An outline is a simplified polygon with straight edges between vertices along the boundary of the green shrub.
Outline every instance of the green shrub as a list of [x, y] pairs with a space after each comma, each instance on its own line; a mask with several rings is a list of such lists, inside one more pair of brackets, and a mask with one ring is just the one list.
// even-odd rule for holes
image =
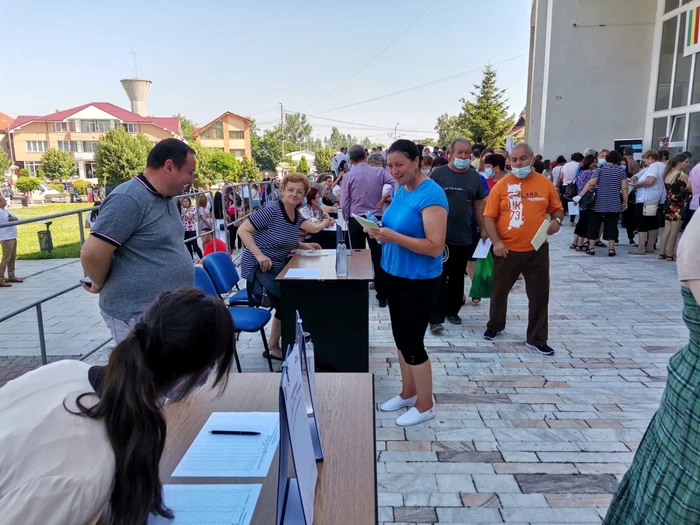
[[62, 193], [65, 192], [65, 188], [63, 184], [57, 183], [50, 183], [49, 186], [54, 189]]
[[30, 176], [29, 171], [25, 168], [23, 168], [19, 170], [19, 174], [18, 177], [20, 178], [24, 177], [28, 177]]
[[34, 191], [40, 188], [40, 182], [37, 178], [29, 177], [19, 177], [15, 185], [15, 186], [20, 192], [24, 193], [28, 191]]
[[87, 191], [87, 188], [90, 184], [90, 182], [86, 180], [80, 179], [73, 181], [73, 188], [78, 191], [81, 195], [86, 195]]

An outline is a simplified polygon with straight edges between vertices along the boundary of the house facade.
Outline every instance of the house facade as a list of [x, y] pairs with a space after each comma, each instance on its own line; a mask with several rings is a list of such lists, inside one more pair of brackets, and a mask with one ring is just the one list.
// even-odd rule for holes
[[26, 168], [32, 176], [36, 176], [43, 154], [47, 149], [52, 148], [70, 152], [77, 161], [79, 178], [95, 178], [95, 156], [98, 140], [106, 133], [118, 127], [122, 127], [130, 134], [141, 133], [154, 143], [167, 138], [183, 139], [178, 117], [143, 117], [112, 104], [103, 102], [92, 102], [84, 105], [42, 116], [19, 115], [10, 126], [10, 139], [16, 165], [20, 168]]
[[251, 139], [251, 128], [252, 120], [230, 112], [226, 112], [204, 126], [195, 128], [193, 135], [194, 139], [199, 142], [204, 146], [229, 153], [240, 159], [244, 157], [252, 158]]

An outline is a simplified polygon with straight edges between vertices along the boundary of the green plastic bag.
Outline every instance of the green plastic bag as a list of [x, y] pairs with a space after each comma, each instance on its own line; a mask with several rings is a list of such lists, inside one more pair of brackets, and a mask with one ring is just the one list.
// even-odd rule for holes
[[491, 294], [493, 278], [493, 259], [492, 252], [490, 251], [485, 259], [478, 259], [469, 294], [470, 298], [476, 298], [480, 299], [485, 298], [489, 298]]

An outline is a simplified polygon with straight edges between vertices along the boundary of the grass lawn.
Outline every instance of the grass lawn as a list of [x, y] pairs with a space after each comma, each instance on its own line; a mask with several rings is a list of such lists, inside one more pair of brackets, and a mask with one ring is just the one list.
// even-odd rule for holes
[[[50, 219], [52, 223], [50, 227], [54, 248], [52, 252], [44, 252], [40, 251], [37, 232], [46, 229], [44, 222], [40, 222], [18, 226], [18, 259], [45, 259], [78, 258], [80, 253], [80, 238], [78, 220], [78, 214], [65, 217]], [[54, 204], [40, 205], [24, 208], [14, 206], [8, 210], [22, 219], [26, 219], [90, 207], [90, 203], [80, 203], [76, 204]], [[83, 214], [83, 224], [87, 215]], [[84, 234], [89, 235], [89, 229]]]

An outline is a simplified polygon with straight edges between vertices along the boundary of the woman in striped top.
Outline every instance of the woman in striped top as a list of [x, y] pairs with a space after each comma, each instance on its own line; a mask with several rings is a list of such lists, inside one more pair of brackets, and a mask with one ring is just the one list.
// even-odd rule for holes
[[[579, 251], [583, 251], [587, 250], [587, 238], [590, 219], [590, 210], [574, 201], [579, 210], [579, 217], [574, 232], [573, 244], [569, 247]], [[583, 191], [587, 184], [594, 175], [596, 168], [596, 157], [592, 155], [587, 155], [583, 160], [581, 164], [581, 168], [575, 180], [579, 194]]]
[[[620, 165], [623, 156], [617, 151], [613, 150], [606, 155], [605, 162], [598, 167], [584, 189], [581, 196], [595, 187], [597, 191], [594, 206], [590, 213], [588, 235], [589, 247], [586, 253], [590, 255], [595, 255], [595, 243], [598, 238], [601, 222], [604, 226], [603, 239], [608, 241], [608, 256], [616, 256], [615, 242], [618, 237], [618, 222], [621, 211], [627, 209], [628, 189], [628, 181], [625, 168]], [[622, 200], [620, 196], [622, 191]]]
[[320, 244], [312, 243], [299, 243], [300, 228], [309, 233], [318, 233], [331, 224], [329, 218], [316, 223], [305, 219], [299, 214], [299, 209], [310, 186], [308, 178], [302, 174], [289, 174], [283, 178], [281, 188], [281, 199], [255, 211], [239, 228], [238, 234], [245, 246], [241, 261], [241, 276], [248, 281], [248, 287], [256, 282], [265, 289], [271, 304], [275, 311], [269, 342], [270, 355], [273, 359], [282, 360], [282, 352], [280, 346], [281, 331], [280, 296], [280, 287], [275, 278], [282, 271], [294, 249], [321, 250]]

